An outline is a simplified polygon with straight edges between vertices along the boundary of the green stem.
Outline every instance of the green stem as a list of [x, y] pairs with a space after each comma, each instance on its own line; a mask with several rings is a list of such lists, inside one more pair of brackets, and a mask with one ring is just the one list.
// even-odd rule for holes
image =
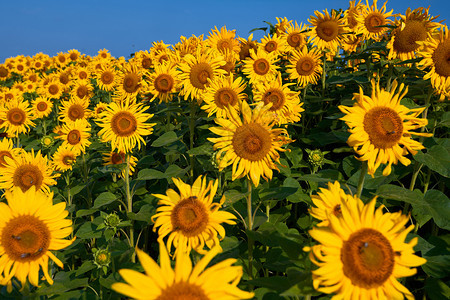
[[[130, 189], [130, 158], [131, 154], [127, 153], [126, 156], [125, 184], [125, 188], [127, 203], [127, 212], [130, 213], [133, 211], [133, 206], [132, 197]], [[131, 219], [131, 224], [129, 232], [129, 239], [130, 247], [134, 248], [134, 231], [133, 222]], [[135, 253], [134, 251], [131, 259], [134, 264], [135, 261]]]
[[326, 78], [326, 55], [324, 52], [323, 57], [323, 69], [321, 81], [322, 85], [322, 98], [326, 97], [325, 96], [325, 92]]
[[[418, 163], [417, 160], [414, 165], [414, 170], [411, 179], [409, 190], [412, 191], [414, 190], [416, 180], [421, 169], [423, 165], [422, 163]], [[410, 207], [410, 203], [406, 203], [404, 208], [403, 210], [403, 214], [407, 214], [407, 211], [408, 213]]]
[[[190, 103], [190, 110], [189, 127], [190, 139], [189, 148], [190, 150], [194, 148], [194, 134], [196, 118], [195, 119], [196, 108], [196, 104], [193, 100]], [[193, 183], [194, 177], [194, 166], [195, 160], [193, 155], [189, 153], [190, 163], [190, 170], [191, 184]]]
[[391, 90], [391, 86], [393, 71], [393, 65], [390, 63], [389, 63], [388, 78], [386, 89], [387, 92], [390, 92]]
[[359, 177], [358, 184], [356, 192], [356, 196], [359, 198], [361, 198], [361, 196], [364, 184], [366, 173], [367, 175], [368, 165], [367, 161], [363, 161], [361, 167], [361, 172]]
[[[250, 179], [248, 179], [247, 182], [248, 190], [247, 203], [247, 207], [248, 221], [247, 228], [248, 232], [253, 230], [253, 224], [252, 203], [252, 184]], [[248, 242], [248, 272], [249, 280], [253, 280], [253, 251], [254, 241], [251, 237], [251, 236], [247, 234]], [[254, 287], [250, 286], [250, 290], [254, 289], [252, 288]]]

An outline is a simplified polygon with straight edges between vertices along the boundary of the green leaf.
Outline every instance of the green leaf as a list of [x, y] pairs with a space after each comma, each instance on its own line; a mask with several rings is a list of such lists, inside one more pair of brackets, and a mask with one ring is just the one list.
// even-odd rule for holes
[[178, 138], [175, 132], [174, 131], [170, 131], [163, 134], [154, 141], [151, 145], [153, 147], [161, 147], [169, 144], [174, 142], [178, 140]]
[[99, 210], [97, 209], [81, 209], [76, 212], [76, 217], [82, 217], [87, 215], [91, 215], [95, 212]]
[[44, 296], [55, 294], [61, 294], [68, 291], [79, 288], [88, 286], [88, 278], [83, 278], [81, 279], [75, 278], [75, 270], [67, 272], [61, 271], [57, 272], [54, 278], [54, 284], [50, 286], [39, 289], [36, 293], [39, 295], [46, 295]]
[[95, 199], [93, 208], [98, 208], [102, 206], [107, 205], [117, 200], [117, 196], [110, 192], [103, 192]]
[[248, 194], [249, 193], [243, 193], [236, 190], [228, 190], [223, 193], [225, 197], [225, 204], [227, 205], [231, 205], [236, 202], [240, 200], [245, 198]]
[[136, 180], [146, 180], [161, 179], [165, 178], [165, 174], [163, 172], [153, 169], [144, 169], [140, 171], [139, 170]]
[[144, 204], [140, 209], [138, 213], [133, 213], [131, 212], [127, 213], [128, 218], [134, 220], [148, 222], [150, 222], [150, 219], [154, 213], [154, 209], [151, 205], [147, 204]]
[[429, 299], [433, 300], [450, 299], [450, 288], [447, 284], [442, 281], [441, 280], [430, 277], [426, 279], [425, 286], [425, 290], [427, 295]]
[[201, 146], [190, 149], [186, 152], [190, 155], [196, 156], [197, 155], [208, 155], [210, 156], [213, 152], [213, 147], [211, 143], [206, 143], [202, 145]]
[[414, 157], [415, 160], [422, 163], [428, 167], [432, 170], [440, 174], [445, 177], [450, 177], [450, 154], [446, 148], [440, 145], [436, 145], [428, 149], [427, 153], [418, 152]]
[[445, 194], [438, 190], [428, 190], [425, 195], [423, 200], [424, 200], [423, 206], [427, 208], [429, 213], [433, 218], [437, 226], [444, 229], [450, 230], [450, 200]]
[[183, 169], [176, 165], [170, 165], [166, 170], [164, 174], [165, 178], [169, 179], [173, 177], [180, 177], [184, 175], [187, 171], [186, 169]]
[[95, 268], [97, 268], [91, 260], [86, 260], [88, 261], [84, 261], [82, 265], [76, 270], [75, 275], [75, 276], [79, 277], [78, 276], [87, 272]]
[[96, 230], [97, 225], [96, 227], [92, 222], [84, 222], [78, 230], [76, 234], [77, 238], [84, 239], [99, 238], [102, 236], [102, 232]]
[[420, 191], [416, 190], [412, 191], [395, 185], [386, 184], [381, 186], [377, 189], [376, 194], [381, 197], [387, 199], [391, 199], [404, 202], [409, 203], [413, 205], [421, 205], [422, 203], [423, 195]]
[[275, 187], [263, 189], [260, 190], [259, 194], [261, 201], [272, 200], [283, 200], [287, 198], [289, 196], [297, 192], [298, 188], [299, 187], [286, 187], [282, 186], [284, 187]]

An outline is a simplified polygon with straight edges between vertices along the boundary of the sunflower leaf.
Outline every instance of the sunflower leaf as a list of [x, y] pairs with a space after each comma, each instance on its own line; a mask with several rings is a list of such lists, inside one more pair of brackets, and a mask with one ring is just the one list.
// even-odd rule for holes
[[427, 153], [418, 152], [414, 157], [415, 160], [425, 165], [434, 171], [445, 177], [450, 178], [450, 154], [446, 148], [440, 145], [435, 145], [428, 150]]
[[178, 140], [178, 137], [174, 131], [170, 131], [163, 134], [154, 141], [151, 145], [153, 147], [161, 147], [169, 144], [174, 142]]
[[103, 192], [95, 199], [93, 208], [98, 208], [102, 206], [107, 205], [117, 200], [117, 196], [110, 192]]

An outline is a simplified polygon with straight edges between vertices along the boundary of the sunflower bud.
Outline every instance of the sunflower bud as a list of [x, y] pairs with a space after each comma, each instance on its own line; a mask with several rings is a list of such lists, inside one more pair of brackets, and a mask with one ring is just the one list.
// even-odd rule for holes
[[53, 137], [50, 135], [46, 135], [41, 138], [41, 144], [43, 147], [44, 148], [49, 148], [53, 145], [55, 141]]
[[104, 217], [104, 222], [105, 226], [111, 228], [116, 229], [116, 227], [120, 224], [121, 220], [117, 214], [113, 213], [111, 213]]
[[93, 249], [94, 263], [97, 267], [102, 269], [105, 274], [107, 273], [107, 268], [108, 268], [111, 261], [111, 256], [110, 252], [106, 249], [94, 249], [96, 248]]
[[314, 173], [326, 163], [330, 163], [331, 162], [326, 159], [325, 158], [325, 154], [329, 153], [329, 151], [325, 151], [323, 152], [319, 149], [313, 150], [305, 149], [308, 154], [308, 162], [311, 166], [313, 170]]

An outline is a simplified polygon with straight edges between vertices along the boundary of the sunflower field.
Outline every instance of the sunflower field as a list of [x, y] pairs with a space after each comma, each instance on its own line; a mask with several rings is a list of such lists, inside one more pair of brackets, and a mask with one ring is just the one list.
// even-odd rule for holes
[[133, 53], [129, 58], [115, 57], [105, 48], [92, 57], [74, 49], [51, 56], [42, 53], [7, 58], [0, 66], [0, 299], [9, 299], [289, 299], [450, 299], [450, 202], [448, 196], [450, 170], [449, 107], [450, 87], [450, 39], [447, 24], [422, 7], [395, 12], [373, 0], [373, 4], [350, 1], [347, 9], [316, 11], [303, 22], [276, 17], [276, 23], [265, 22], [263, 39], [236, 36], [236, 31], [217, 27], [204, 35], [183, 37], [174, 46], [154, 41], [151, 48]]

